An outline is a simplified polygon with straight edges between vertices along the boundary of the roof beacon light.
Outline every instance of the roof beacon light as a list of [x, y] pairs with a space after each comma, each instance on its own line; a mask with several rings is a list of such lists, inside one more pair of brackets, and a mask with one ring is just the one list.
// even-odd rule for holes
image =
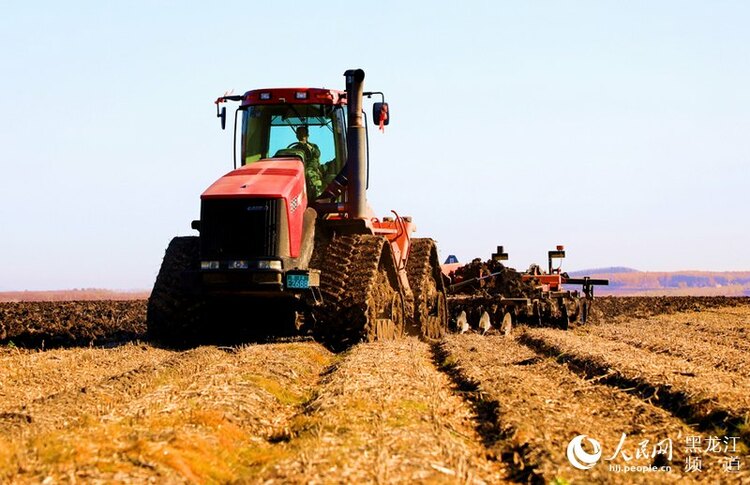
[[269, 92], [264, 92], [259, 94], [259, 96], [261, 100], [270, 100], [271, 98], [271, 93]]
[[295, 98], [298, 99], [307, 99], [308, 95], [308, 93], [306, 92], [296, 92], [295, 94]]

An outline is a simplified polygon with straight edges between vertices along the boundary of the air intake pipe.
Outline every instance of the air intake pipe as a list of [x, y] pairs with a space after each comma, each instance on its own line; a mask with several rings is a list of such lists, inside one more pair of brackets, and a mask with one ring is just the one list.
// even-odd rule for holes
[[363, 93], [363, 82], [365, 74], [361, 68], [353, 70], [348, 70], [344, 73], [346, 80], [346, 91], [348, 115], [347, 144], [347, 167], [346, 174], [348, 182], [346, 206], [349, 218], [365, 218], [367, 210], [366, 193], [367, 174], [366, 139], [365, 128], [362, 111]]

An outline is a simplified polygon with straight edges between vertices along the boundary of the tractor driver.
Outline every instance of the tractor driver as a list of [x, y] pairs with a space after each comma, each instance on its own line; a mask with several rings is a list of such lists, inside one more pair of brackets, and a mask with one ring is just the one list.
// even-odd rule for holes
[[313, 198], [320, 194], [323, 188], [323, 182], [321, 174], [320, 159], [320, 149], [316, 144], [309, 142], [309, 132], [307, 126], [301, 126], [296, 129], [296, 134], [298, 141], [289, 146], [290, 148], [299, 149], [305, 153], [305, 173], [308, 189], [314, 193]]

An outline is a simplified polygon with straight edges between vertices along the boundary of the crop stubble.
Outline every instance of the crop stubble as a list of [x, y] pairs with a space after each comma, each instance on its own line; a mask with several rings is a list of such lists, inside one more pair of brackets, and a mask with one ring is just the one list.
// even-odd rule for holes
[[328, 351], [313, 342], [240, 347], [224, 350], [213, 347], [203, 347], [171, 355], [156, 364], [146, 364], [82, 388], [65, 391], [26, 404], [15, 413], [26, 417], [18, 420], [9, 414], [0, 424], [4, 438], [0, 460], [0, 477], [20, 483], [36, 483], [46, 478], [95, 481], [126, 481], [143, 482], [153, 478], [163, 483], [201, 482], [225, 482], [240, 479], [265, 462], [265, 455], [271, 447], [266, 438], [294, 414], [299, 403], [304, 401], [331, 357]]
[[345, 355], [323, 380], [315, 396], [295, 422], [289, 444], [296, 451], [291, 458], [278, 464], [274, 476], [281, 483], [494, 483], [503, 482], [506, 471], [501, 464], [487, 459], [473, 425], [471, 410], [462, 399], [451, 392], [448, 378], [434, 367], [429, 345], [412, 337], [401, 340], [358, 345]]
[[[611, 445], [618, 444], [623, 432], [627, 434], [630, 444], [649, 438], [652, 445], [666, 438], [680, 439], [691, 431], [686, 425], [664, 411], [616, 389], [580, 378], [563, 365], [541, 356], [513, 339], [497, 336], [487, 337], [466, 335], [449, 337], [442, 346], [444, 362], [458, 381], [469, 387], [477, 404], [485, 408], [494, 406], [497, 410], [488, 417], [495, 423], [485, 423], [485, 432], [489, 435], [494, 424], [496, 433], [489, 441], [496, 454], [513, 468], [518, 480], [540, 483], [559, 478], [582, 480], [589, 483], [675, 482], [682, 478], [678, 470], [684, 458], [680, 449], [674, 448], [673, 472], [643, 476], [609, 473], [605, 465], [586, 471], [575, 470], [567, 460], [565, 450], [567, 444], [575, 435], [584, 434]], [[663, 465], [656, 460], [640, 461], [640, 465]]]
[[745, 307], [737, 309], [712, 310], [671, 315], [661, 315], [643, 319], [619, 320], [613, 323], [580, 327], [576, 332], [581, 335], [591, 334], [610, 340], [625, 343], [658, 354], [666, 354], [687, 360], [701, 367], [709, 367], [746, 376], [750, 374], [750, 308]]
[[[139, 344], [108, 350], [123, 357], [119, 373], [113, 365], [97, 379], [93, 378], [101, 366], [102, 349], [73, 349], [37, 352], [13, 349], [2, 358], [23, 368], [34, 367], [28, 359], [67, 353], [69, 375], [56, 376], [69, 384], [55, 392], [27, 393], [27, 397], [4, 402], [0, 425], [0, 478], [18, 483], [35, 483], [50, 477], [56, 480], [194, 482], [339, 482], [414, 481], [482, 483], [503, 481], [504, 468], [486, 458], [474, 430], [471, 411], [461, 398], [451, 393], [448, 378], [434, 367], [429, 345], [415, 339], [360, 345], [338, 358], [313, 341], [243, 346], [232, 348], [202, 347], [177, 353]], [[0, 380], [10, 374], [0, 369]]]
[[548, 329], [530, 329], [520, 337], [523, 342], [545, 354], [557, 357], [573, 366], [588, 377], [599, 379], [619, 387], [627, 388], [693, 422], [702, 423], [705, 427], [716, 426], [744, 433], [744, 426], [750, 415], [750, 378], [705, 366], [701, 366], [671, 355], [653, 353], [624, 343], [606, 339], [593, 335], [582, 336]]
[[20, 348], [5, 348], [0, 351], [0, 413], [6, 413], [25, 404], [44, 400], [50, 396], [72, 390], [77, 391], [96, 383], [145, 365], [156, 365], [174, 352], [135, 343], [130, 343], [111, 349], [95, 348], [82, 350], [74, 348], [49, 350], [44, 352]]
[[[649, 312], [643, 299], [634, 302], [645, 319], [626, 319], [626, 305], [616, 300], [600, 314], [601, 325], [587, 325], [570, 332], [542, 329], [519, 330], [516, 338], [470, 335], [451, 336], [433, 349], [415, 339], [359, 345], [338, 357], [312, 341], [220, 348], [207, 346], [179, 353], [137, 343], [109, 349], [75, 348], [39, 351], [7, 347], [0, 349], [0, 481], [35, 483], [49, 476], [59, 480], [193, 482], [364, 482], [409, 481], [494, 483], [510, 479], [535, 482], [561, 478], [598, 482], [723, 480], [716, 463], [705, 463], [702, 475], [686, 475], [682, 470], [684, 437], [702, 430], [741, 433], [747, 444], [748, 382], [745, 376], [749, 307], [718, 308], [720, 301], [659, 301], [656, 310]], [[675, 441], [672, 473], [610, 474], [603, 463], [585, 473], [573, 469], [563, 454], [568, 441], [577, 434], [595, 436], [611, 449], [625, 432], [630, 444], [647, 437], [653, 443], [667, 436]], [[71, 345], [118, 340], [124, 335], [112, 323], [126, 319], [139, 328], [139, 307], [125, 306], [104, 313], [104, 330], [93, 327], [96, 308], [77, 320], [74, 306], [46, 307], [36, 309], [57, 324], [45, 334], [41, 316], [31, 317], [34, 338], [25, 341], [18, 306], [0, 315], [12, 315], [18, 344], [40, 344], [39, 335], [55, 335], [50, 341]], [[676, 309], [690, 312], [656, 316], [660, 308], [670, 314]], [[746, 471], [731, 478], [749, 479]]]

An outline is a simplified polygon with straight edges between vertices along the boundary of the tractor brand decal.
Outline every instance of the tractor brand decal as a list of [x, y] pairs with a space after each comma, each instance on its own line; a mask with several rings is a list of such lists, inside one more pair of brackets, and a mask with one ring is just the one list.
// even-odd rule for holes
[[299, 205], [300, 197], [302, 195], [301, 193], [296, 196], [290, 201], [290, 212], [295, 212]]

